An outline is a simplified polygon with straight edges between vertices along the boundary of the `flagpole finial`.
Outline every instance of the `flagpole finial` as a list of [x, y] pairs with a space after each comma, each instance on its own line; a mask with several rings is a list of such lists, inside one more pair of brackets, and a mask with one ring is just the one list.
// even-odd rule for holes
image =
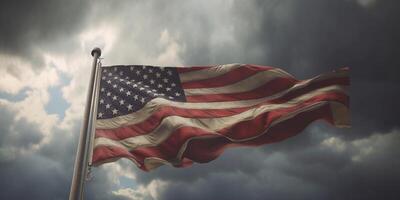
[[95, 56], [95, 53], [97, 53], [100, 58], [101, 54], [101, 49], [97, 47], [95, 48], [91, 51], [91, 55], [94, 56]]

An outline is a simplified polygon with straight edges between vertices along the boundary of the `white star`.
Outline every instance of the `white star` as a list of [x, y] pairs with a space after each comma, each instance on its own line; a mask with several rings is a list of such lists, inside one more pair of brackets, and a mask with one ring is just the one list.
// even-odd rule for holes
[[152, 78], [150, 81], [151, 84], [154, 84], [155, 82]]
[[117, 68], [114, 68], [114, 71], [117, 71]]
[[144, 87], [148, 88], [149, 86], [148, 85], [144, 85]]
[[147, 90], [146, 93], [151, 93], [153, 91]]
[[119, 91], [122, 92], [124, 91], [124, 88], [121, 87]]
[[142, 104], [143, 103], [145, 102], [145, 98], [143, 96], [141, 99]]
[[121, 106], [122, 105], [124, 104], [124, 100], [120, 100], [119, 102]]
[[174, 83], [172, 83], [171, 86], [174, 87], [177, 85]]
[[172, 72], [169, 70], [167, 71], [168, 75], [172, 75]]
[[121, 78], [122, 79], [119, 79], [120, 82], [124, 82], [125, 80]]
[[102, 76], [102, 80], [105, 80], [107, 78], [104, 76]]
[[113, 109], [112, 112], [113, 115], [115, 115], [119, 112], [118, 111], [117, 109]]
[[128, 76], [124, 78], [127, 80], [130, 78]]
[[114, 79], [118, 79], [117, 75], [116, 77], [115, 75]]
[[104, 92], [105, 90], [105, 88], [101, 88], [101, 92]]
[[103, 73], [107, 72], [107, 69], [103, 69]]
[[169, 99], [173, 99], [173, 97], [171, 96], [168, 97]]
[[169, 81], [167, 80], [169, 79], [165, 78], [162, 80], [166, 83]]
[[153, 73], [153, 70], [151, 69], [149, 69], [149, 73]]
[[137, 84], [133, 84], [133, 87], [137, 87]]
[[181, 94], [177, 92], [176, 91], [175, 96], [180, 96]]
[[107, 83], [110, 84], [111, 84], [111, 80], [108, 80]]
[[112, 98], [113, 100], [117, 100], [117, 96], [114, 95]]
[[146, 88], [141, 87], [138, 89], [143, 90]]
[[157, 78], [158, 78], [162, 75], [160, 73], [156, 73]]
[[128, 90], [126, 93], [127, 96], [130, 96], [131, 94], [130, 90], [129, 92]]
[[107, 92], [107, 96], [111, 96], [111, 92]]
[[153, 89], [152, 88], [152, 92], [157, 92], [157, 90]]
[[101, 113], [98, 113], [98, 118], [102, 118], [103, 117], [103, 113], [99, 112]]
[[132, 65], [130, 68], [130, 71], [133, 71], [134, 67]]
[[148, 77], [149, 76], [145, 74], [144, 76], [143, 74], [143, 79], [147, 79]]
[[100, 99], [100, 104], [103, 104], [104, 103], [104, 99]]
[[160, 84], [158, 84], [158, 88], [162, 88], [163, 86]]
[[130, 103], [127, 107], [128, 111], [131, 110], [132, 110], [132, 105]]
[[138, 95], [134, 95], [134, 99], [137, 100], [138, 100]]
[[126, 84], [129, 84], [127, 85], [131, 84], [131, 81], [127, 81]]
[[114, 83], [113, 88], [117, 88], [117, 84], [115, 84]]
[[139, 75], [140, 73], [139, 69], [138, 71], [137, 69], [136, 74]]
[[110, 72], [109, 71], [108, 76], [112, 76], [112, 73]]
[[122, 70], [119, 74], [122, 76], [123, 74]]
[[170, 91], [172, 89], [168, 87], [167, 86], [166, 91]]
[[110, 104], [106, 104], [106, 109], [109, 109], [110, 108]]

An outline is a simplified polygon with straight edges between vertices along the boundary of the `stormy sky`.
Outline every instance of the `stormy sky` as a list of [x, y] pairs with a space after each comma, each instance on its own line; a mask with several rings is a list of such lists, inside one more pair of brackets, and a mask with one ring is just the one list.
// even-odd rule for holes
[[300, 134], [285, 141], [256, 148], [243, 148], [229, 149], [215, 161], [182, 169], [163, 166], [149, 173], [143, 172], [127, 160], [122, 160], [93, 169], [92, 178], [87, 184], [86, 199], [110, 200], [147, 199], [378, 199], [399, 199], [400, 177], [400, 121], [398, 116], [400, 97], [400, 49], [399, 2], [394, 0], [257, 0], [154, 1], [150, 0], [120, 1], [95, 0], [83, 1], [40, 0], [24, 1], [17, 0], [0, 2], [0, 199], [68, 199], [74, 159], [83, 112], [92, 58], [89, 53], [95, 46], [102, 49], [103, 65], [132, 64], [179, 66], [248, 63], [280, 67], [302, 80], [344, 66], [351, 68], [351, 105], [352, 129], [337, 129], [321, 121], [315, 122]]

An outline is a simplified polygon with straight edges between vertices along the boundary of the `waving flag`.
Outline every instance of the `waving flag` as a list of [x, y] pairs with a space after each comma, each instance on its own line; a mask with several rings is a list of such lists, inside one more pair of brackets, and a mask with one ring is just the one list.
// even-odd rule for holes
[[281, 69], [277, 68], [253, 65], [230, 64], [228, 65], [188, 67], [183, 68], [146, 66], [120, 66], [102, 67], [96, 127], [92, 161], [95, 165], [123, 158], [129, 158], [142, 169], [147, 171], [164, 164], [182, 167], [197, 162], [201, 163], [208, 162], [218, 157], [227, 147], [242, 146], [256, 146], [280, 141], [297, 134], [313, 121], [322, 119], [338, 127], [349, 126], [348, 111], [349, 98], [346, 89], [349, 84], [348, 69], [344, 68], [306, 80], [298, 80]]

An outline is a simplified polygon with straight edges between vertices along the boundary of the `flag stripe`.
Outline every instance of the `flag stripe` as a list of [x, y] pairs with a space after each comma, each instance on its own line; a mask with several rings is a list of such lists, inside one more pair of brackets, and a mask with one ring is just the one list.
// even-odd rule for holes
[[[295, 84], [294, 80], [289, 80], [285, 78], [277, 78], [251, 91], [237, 93], [223, 94], [198, 95], [194, 96], [188, 96], [186, 101], [193, 102], [216, 102], [233, 101], [254, 99], [261, 98], [266, 96], [270, 96], [286, 90], [294, 86]], [[330, 79], [321, 81], [317, 83], [312, 83], [307, 87], [303, 87], [295, 92], [303, 93], [306, 91], [311, 91], [317, 88], [328, 86], [334, 84], [348, 85], [348, 78], [338, 78], [336, 79]]]
[[[188, 89], [184, 88], [185, 96], [199, 95], [220, 94], [233, 93], [237, 93], [250, 91], [278, 78], [284, 78], [287, 82], [294, 83], [298, 82], [298, 81], [289, 77], [282, 73], [278, 70], [274, 70], [261, 71], [252, 75], [247, 77], [243, 76], [238, 79], [232, 79], [233, 83], [231, 84], [220, 87], [212, 87], [209, 85], [204, 85], [208, 88], [204, 88]], [[225, 77], [225, 79], [219, 78], [220, 81], [229, 80], [229, 77]], [[241, 67], [237, 69], [242, 69]], [[243, 80], [242, 77], [245, 77]]]
[[[124, 140], [115, 141], [108, 138], [100, 137], [95, 139], [95, 146], [104, 145], [110, 145], [123, 147], [124, 146], [130, 149], [134, 149], [145, 146], [156, 146], [169, 137], [179, 128], [187, 126], [194, 127], [205, 130], [209, 132], [218, 132], [218, 134], [222, 134], [227, 133], [226, 129], [237, 124], [241, 124], [243, 120], [247, 121], [251, 121], [260, 116], [267, 116], [273, 119], [274, 114], [278, 113], [279, 116], [283, 116], [286, 114], [295, 114], [298, 112], [305, 110], [314, 105], [326, 101], [323, 99], [330, 99], [325, 96], [318, 98], [308, 98], [307, 100], [300, 102], [295, 102], [288, 104], [266, 105], [251, 109], [233, 116], [217, 118], [185, 118], [178, 116], [171, 116], [164, 118], [160, 124], [152, 130], [147, 127], [142, 127], [148, 129], [144, 131], [148, 134], [131, 137], [123, 139]], [[233, 141], [243, 140], [243, 138], [238, 138], [232, 134], [229, 138]], [[338, 99], [338, 96], [334, 95], [332, 99]], [[236, 134], [241, 131], [236, 130], [233, 134]], [[251, 137], [247, 132], [247, 139]], [[347, 99], [343, 99], [344, 103]]]
[[274, 69], [271, 67], [261, 67], [255, 66], [247, 65], [242, 67], [234, 69], [224, 74], [217, 77], [207, 79], [203, 80], [193, 81], [182, 83], [182, 87], [186, 89], [204, 88], [213, 87], [219, 87], [231, 84], [233, 84], [236, 82], [258, 73], [259, 72]]
[[210, 68], [210, 66], [193, 66], [189, 67], [179, 67], [175, 69], [178, 71], [178, 72], [183, 74], [184, 73], [195, 71], [201, 70], [203, 69]]
[[179, 74], [181, 83], [189, 82], [194, 81], [212, 78], [217, 77], [226, 73], [227, 73], [232, 70], [244, 66], [240, 64], [229, 64], [227, 65], [220, 65], [213, 67], [206, 68], [199, 70], [182, 73]]
[[[95, 150], [94, 159], [95, 163], [104, 161], [114, 157], [128, 157], [137, 159], [137, 162], [142, 164], [141, 168], [145, 170], [150, 170], [145, 165], [144, 159], [149, 156], [160, 158], [165, 161], [168, 160], [176, 160], [172, 163], [180, 163], [175, 161], [185, 157], [197, 162], [208, 162], [214, 159], [221, 154], [224, 149], [230, 145], [233, 146], [251, 146], [264, 144], [279, 141], [292, 136], [300, 131], [311, 122], [317, 119], [324, 119], [333, 124], [329, 104], [329, 102], [324, 102], [315, 108], [300, 112], [293, 116], [275, 124], [271, 125], [269, 131], [263, 131], [259, 137], [246, 140], [241, 142], [240, 144], [234, 143], [227, 138], [220, 135], [209, 137], [211, 134], [201, 129], [194, 129], [190, 127], [183, 127], [180, 133], [175, 133], [173, 139], [171, 136], [168, 143], [158, 145], [160, 146], [150, 147], [142, 147], [130, 152], [121, 147], [97, 146]], [[257, 120], [263, 120], [263, 117], [258, 117]], [[119, 152], [114, 150], [119, 148]], [[305, 121], [307, 123], [298, 123]], [[207, 152], [203, 151], [207, 148]], [[258, 125], [261, 123], [254, 123]]]
[[[262, 106], [268, 103], [262, 103], [262, 104], [244, 108], [234, 108], [225, 110], [211, 110], [207, 111], [186, 109], [168, 108], [160, 111], [156, 113], [143, 122], [136, 124], [122, 127], [114, 129], [98, 129], [95, 137], [103, 137], [108, 138], [114, 140], [120, 140], [136, 136], [143, 135], [150, 132], [154, 130], [167, 118], [173, 116], [177, 116], [185, 118], [218, 118], [232, 116], [241, 113], [250, 109], [257, 109], [257, 106]], [[323, 100], [327, 101], [331, 100], [335, 100], [343, 104], [347, 104], [347, 95], [341, 90], [332, 90], [328, 92], [325, 91], [317, 93], [311, 98], [306, 100], [302, 103], [318, 102]], [[289, 101], [288, 105], [292, 105], [293, 103]], [[168, 121], [164, 121], [164, 123], [168, 123]]]

